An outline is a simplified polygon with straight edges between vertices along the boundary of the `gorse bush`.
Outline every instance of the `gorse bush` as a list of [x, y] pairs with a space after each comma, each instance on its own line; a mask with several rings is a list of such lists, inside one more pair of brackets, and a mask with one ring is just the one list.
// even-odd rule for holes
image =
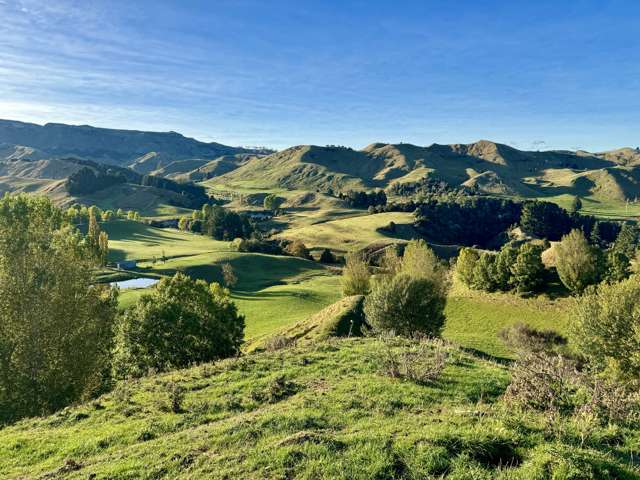
[[201, 280], [194, 280], [178, 272], [173, 278], [162, 279], [150, 294], [143, 295], [134, 306], [125, 312], [119, 324], [114, 368], [118, 377], [142, 375], [150, 369], [161, 371], [231, 356], [237, 354], [242, 342], [244, 327], [244, 317], [238, 314], [235, 304], [230, 300], [228, 291], [215, 283], [209, 285]]
[[46, 198], [19, 196], [4, 196], [0, 202], [0, 423], [22, 417], [48, 413], [100, 391], [108, 380], [108, 368], [113, 339], [113, 327], [117, 310], [117, 293], [110, 288], [94, 286], [93, 269], [95, 262], [76, 229], [64, 225], [62, 213]]

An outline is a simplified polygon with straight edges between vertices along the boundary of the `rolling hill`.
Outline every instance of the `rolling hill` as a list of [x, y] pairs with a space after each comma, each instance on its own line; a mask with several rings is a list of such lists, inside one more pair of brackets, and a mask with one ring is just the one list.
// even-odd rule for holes
[[233, 155], [239, 153], [264, 153], [266, 151], [227, 146], [217, 143], [207, 143], [198, 141], [175, 132], [151, 132], [100, 128], [84, 125], [80, 126], [52, 123], [41, 125], [8, 120], [0, 120], [0, 155], [4, 158], [27, 155], [32, 159], [35, 153], [38, 158], [51, 158], [74, 157], [122, 166], [130, 166], [144, 163], [149, 172], [173, 161], [187, 159], [205, 159], [210, 160], [225, 155]]
[[208, 181], [211, 186], [298, 189], [327, 191], [333, 190], [385, 188], [397, 182], [417, 182], [426, 179], [442, 180], [453, 186], [464, 186], [474, 188], [483, 193], [528, 197], [548, 196], [561, 194], [588, 195], [617, 200], [631, 199], [637, 197], [638, 189], [640, 151], [629, 148], [600, 153], [560, 151], [521, 151], [506, 145], [483, 140], [472, 144], [434, 145], [423, 147], [407, 144], [390, 144], [374, 143], [359, 151], [343, 147], [296, 146], [262, 158], [254, 158], [238, 168]]

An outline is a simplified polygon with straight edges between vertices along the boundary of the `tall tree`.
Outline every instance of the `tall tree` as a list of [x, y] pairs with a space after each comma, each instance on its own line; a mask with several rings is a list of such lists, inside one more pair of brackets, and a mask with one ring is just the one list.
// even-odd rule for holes
[[600, 249], [589, 244], [581, 230], [575, 229], [568, 234], [562, 237], [562, 240], [556, 246], [556, 267], [560, 278], [562, 282], [567, 288], [573, 292], [578, 293], [582, 292], [586, 287], [599, 281], [603, 268], [602, 255]]
[[20, 196], [5, 196], [0, 202], [0, 423], [24, 416], [44, 414], [91, 395], [103, 384], [104, 365], [108, 365], [113, 340], [112, 329], [117, 310], [116, 294], [112, 289], [95, 286], [92, 273], [93, 259], [88, 258], [82, 237], [78, 231], [64, 223], [62, 213], [47, 198]]

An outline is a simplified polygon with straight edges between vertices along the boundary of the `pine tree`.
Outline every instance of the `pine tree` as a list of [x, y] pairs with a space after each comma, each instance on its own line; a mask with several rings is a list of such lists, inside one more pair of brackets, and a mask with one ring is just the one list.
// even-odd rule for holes
[[526, 243], [520, 247], [515, 262], [511, 268], [511, 272], [513, 277], [513, 281], [517, 291], [522, 293], [535, 291], [543, 282], [544, 266], [541, 259], [542, 247], [531, 243]]

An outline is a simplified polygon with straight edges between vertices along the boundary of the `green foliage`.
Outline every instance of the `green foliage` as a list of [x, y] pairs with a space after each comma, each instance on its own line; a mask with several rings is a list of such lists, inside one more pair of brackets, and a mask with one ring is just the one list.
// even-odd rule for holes
[[638, 243], [638, 230], [636, 226], [629, 223], [624, 223], [622, 226], [620, 231], [613, 246], [613, 250], [624, 255], [628, 258], [634, 258], [635, 256]]
[[520, 221], [520, 225], [523, 231], [541, 238], [546, 238], [550, 240], [557, 240], [562, 235], [569, 231], [573, 222], [566, 211], [554, 203], [537, 201], [531, 201], [524, 204], [522, 210]]
[[278, 197], [274, 194], [269, 194], [264, 198], [263, 203], [264, 208], [271, 211], [275, 211], [279, 209], [283, 199], [279, 197]]
[[588, 286], [598, 282], [603, 272], [603, 261], [601, 253], [599, 249], [589, 244], [584, 235], [580, 230], [575, 229], [563, 237], [561, 241], [556, 246], [556, 262], [558, 274], [564, 285], [570, 290], [575, 293], [580, 293]]
[[497, 286], [494, 280], [496, 277], [496, 255], [486, 252], [482, 252], [478, 260], [475, 264], [473, 272], [473, 278], [470, 286], [475, 289], [489, 291], [489, 292], [497, 290]]
[[518, 254], [518, 249], [506, 243], [501, 249], [496, 256], [495, 261], [493, 282], [498, 290], [505, 291], [510, 290], [514, 285], [513, 275], [510, 268], [515, 264]]
[[511, 266], [512, 282], [519, 293], [529, 292], [533, 292], [537, 290], [543, 282], [544, 270], [544, 266], [541, 259], [541, 255], [543, 250], [542, 246], [530, 243], [526, 243], [521, 246], [515, 259], [515, 263]]
[[405, 273], [399, 273], [390, 282], [384, 281], [375, 281], [372, 290], [365, 300], [365, 313], [367, 320], [377, 331], [393, 331], [399, 335], [410, 336], [420, 333], [431, 336], [439, 336], [445, 321], [444, 310], [446, 298], [436, 284], [427, 278], [415, 277]]
[[607, 252], [606, 263], [606, 268], [605, 279], [610, 283], [618, 282], [628, 278], [631, 273], [631, 263], [628, 257], [622, 252], [614, 249]]
[[474, 283], [474, 272], [476, 264], [479, 260], [479, 256], [476, 250], [471, 248], [463, 248], [460, 252], [457, 258], [455, 272], [458, 279], [465, 285], [471, 287]]
[[432, 251], [423, 240], [413, 240], [407, 245], [401, 262], [396, 266], [397, 271], [376, 278], [371, 292], [365, 301], [365, 315], [370, 324], [379, 331], [393, 331], [401, 335], [408, 336], [423, 334], [431, 336], [439, 336], [445, 321], [444, 311], [448, 283], [446, 270]]
[[365, 295], [369, 293], [370, 287], [370, 281], [371, 275], [367, 264], [362, 255], [356, 252], [351, 252], [346, 257], [346, 262], [342, 274], [342, 291], [344, 296], [361, 295]]
[[19, 196], [5, 196], [0, 202], [0, 423], [21, 417], [48, 413], [93, 394], [103, 387], [105, 380], [103, 373], [108, 364], [113, 337], [112, 328], [116, 313], [116, 293], [110, 289], [93, 286], [92, 261], [88, 257], [79, 232], [63, 224], [63, 214], [46, 198]]
[[572, 339], [580, 351], [600, 370], [609, 369], [625, 377], [640, 379], [640, 308], [638, 302], [640, 295], [640, 277], [635, 276], [615, 284], [601, 284], [588, 290], [586, 294], [578, 300], [573, 312], [572, 331]]
[[236, 306], [230, 299], [228, 291], [214, 283], [210, 285], [201, 280], [195, 281], [179, 272], [174, 277], [162, 279], [150, 293], [140, 297], [136, 304], [125, 312], [118, 329], [115, 370], [119, 377], [144, 374], [150, 369], [161, 371], [238, 354], [243, 337], [244, 317], [238, 314]]

